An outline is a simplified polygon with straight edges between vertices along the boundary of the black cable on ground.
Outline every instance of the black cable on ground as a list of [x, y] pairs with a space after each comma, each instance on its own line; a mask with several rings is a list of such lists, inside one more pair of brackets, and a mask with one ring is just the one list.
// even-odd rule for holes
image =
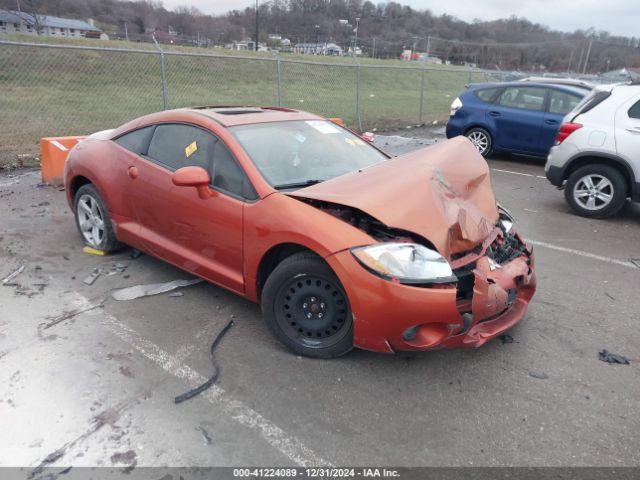
[[179, 396], [175, 397], [174, 402], [177, 404], [190, 399], [198, 395], [212, 386], [216, 381], [220, 373], [220, 369], [215, 361], [214, 355], [214, 351], [216, 347], [220, 342], [222, 338], [233, 325], [232, 319], [217, 335], [214, 339], [210, 349], [210, 359], [214, 369], [212, 376], [203, 384]]

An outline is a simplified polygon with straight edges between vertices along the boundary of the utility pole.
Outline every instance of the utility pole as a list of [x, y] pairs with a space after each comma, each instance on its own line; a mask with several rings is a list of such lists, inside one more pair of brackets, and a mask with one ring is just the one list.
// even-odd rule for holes
[[431, 37], [429, 34], [427, 37], [427, 43], [426, 52], [427, 58], [430, 54], [431, 41]]
[[587, 52], [584, 64], [583, 70], [583, 74], [585, 74], [587, 69], [589, 59], [592, 46], [593, 42], [593, 39], [591, 39], [589, 43]]
[[373, 37], [372, 55], [372, 58], [375, 58], [376, 40], [376, 37]]
[[579, 73], [581, 69], [582, 62], [584, 51], [584, 50], [585, 49], [581, 48], [578, 62], [576, 70], [577, 73]]
[[576, 50], [572, 49], [571, 52], [567, 68], [567, 73], [570, 73], [571, 65], [573, 60], [574, 52]]
[[356, 17], [355, 39], [354, 51], [353, 52], [354, 58], [356, 55], [357, 48], [358, 34], [359, 24], [360, 18], [358, 17]]
[[259, 23], [258, 4], [258, 0], [256, 0], [255, 7], [255, 36], [254, 51], [258, 52], [259, 31]]

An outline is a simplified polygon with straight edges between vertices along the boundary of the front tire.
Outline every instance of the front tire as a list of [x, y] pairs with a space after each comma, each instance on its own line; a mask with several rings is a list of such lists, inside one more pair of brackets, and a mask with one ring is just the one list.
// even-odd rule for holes
[[106, 252], [110, 252], [118, 249], [121, 245], [117, 239], [106, 207], [103, 200], [94, 186], [90, 184], [86, 184], [79, 188], [75, 195], [75, 215], [77, 227], [84, 241], [89, 247]]
[[569, 176], [565, 189], [565, 199], [578, 215], [591, 218], [605, 218], [615, 215], [623, 207], [627, 197], [627, 184], [622, 174], [616, 169], [610, 166], [601, 164], [593, 164], [579, 168]]
[[464, 135], [469, 139], [479, 152], [484, 158], [488, 158], [491, 154], [493, 150], [493, 144], [491, 134], [486, 130], [482, 128], [477, 127], [469, 130]]
[[266, 323], [279, 341], [293, 351], [301, 355], [318, 358], [332, 358], [341, 356], [349, 352], [353, 347], [353, 321], [347, 296], [338, 278], [327, 264], [319, 257], [311, 253], [302, 252], [291, 256], [282, 261], [273, 271], [265, 283], [261, 300], [261, 304]]

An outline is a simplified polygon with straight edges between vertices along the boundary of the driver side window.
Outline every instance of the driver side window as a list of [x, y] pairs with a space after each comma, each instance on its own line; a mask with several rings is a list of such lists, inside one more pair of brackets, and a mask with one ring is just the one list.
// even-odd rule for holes
[[150, 143], [147, 156], [154, 161], [173, 171], [186, 166], [199, 166], [211, 172], [211, 163], [214, 153], [214, 149], [217, 139], [214, 135], [200, 128], [194, 126], [181, 124], [161, 124], [156, 127]]
[[201, 128], [195, 126], [182, 124], [160, 124], [155, 127], [146, 158], [172, 171], [188, 166], [195, 166], [205, 168], [212, 178], [211, 186], [215, 189], [235, 197], [250, 200], [254, 200], [258, 198], [256, 193], [242, 169], [226, 146], [213, 134]]

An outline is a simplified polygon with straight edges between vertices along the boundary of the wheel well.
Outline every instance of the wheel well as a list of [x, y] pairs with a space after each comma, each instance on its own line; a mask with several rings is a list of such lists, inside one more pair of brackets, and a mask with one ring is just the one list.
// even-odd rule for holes
[[289, 243], [283, 243], [275, 246], [268, 250], [261, 260], [258, 270], [256, 290], [259, 297], [261, 295], [262, 289], [266, 281], [275, 268], [285, 259], [295, 254], [302, 252], [308, 252], [314, 254], [316, 253], [304, 246], [299, 244]]
[[612, 158], [597, 156], [584, 156], [576, 159], [571, 162], [566, 169], [563, 176], [563, 180], [567, 180], [572, 173], [583, 166], [597, 164], [607, 165], [619, 171], [625, 180], [627, 188], [627, 193], [630, 194], [633, 190], [633, 181], [632, 174], [624, 164]]
[[88, 178], [81, 176], [75, 176], [71, 182], [70, 188], [71, 198], [74, 199], [77, 191], [84, 185], [92, 183], [91, 182]]
[[470, 130], [478, 128], [481, 129], [485, 130], [490, 136], [492, 136], [491, 133], [488, 128], [482, 125], [471, 125], [464, 131], [464, 135], [466, 135]]
[[465, 130], [463, 135], [466, 136], [469, 131], [476, 128], [484, 130], [488, 135], [491, 142], [492, 148], [494, 142], [493, 135], [489, 129], [486, 126], [482, 125], [477, 125], [477, 124], [469, 127]]

